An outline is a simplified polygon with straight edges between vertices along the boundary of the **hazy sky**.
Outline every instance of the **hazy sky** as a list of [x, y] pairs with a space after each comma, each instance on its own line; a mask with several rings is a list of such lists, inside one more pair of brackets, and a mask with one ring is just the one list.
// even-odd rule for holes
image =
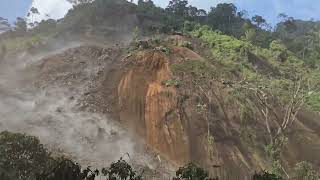
[[15, 18], [20, 16], [21, 17], [25, 16], [26, 13], [30, 7], [31, 3], [31, 0], [0, 0], [0, 17], [2, 17], [6, 18], [10, 20], [10, 22], [14, 21]]
[[[251, 16], [252, 15], [257, 14], [262, 15], [270, 22], [274, 24], [278, 21], [277, 16], [280, 13], [285, 13], [296, 18], [307, 20], [313, 18], [320, 21], [320, 0], [188, 0], [193, 5], [204, 9], [209, 10], [211, 6], [215, 6], [217, 3], [230, 2], [236, 4], [239, 10], [247, 10]], [[32, 4], [32, 0], [1, 0], [0, 12], [0, 16], [7, 18], [12, 22], [19, 16], [25, 16], [28, 10]], [[54, 18], [60, 18], [68, 11], [66, 10], [72, 6], [64, 0], [35, 0], [34, 4], [39, 10], [43, 15], [48, 14]], [[153, 0], [158, 5], [164, 7], [168, 4], [169, 0]]]

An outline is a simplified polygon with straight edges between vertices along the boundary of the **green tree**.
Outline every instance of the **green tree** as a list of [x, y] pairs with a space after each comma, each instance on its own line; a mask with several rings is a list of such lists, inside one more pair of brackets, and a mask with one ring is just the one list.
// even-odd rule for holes
[[212, 7], [208, 14], [208, 18], [207, 23], [214, 29], [220, 30], [222, 32], [228, 35], [231, 35], [236, 37], [239, 38], [244, 35], [244, 33], [247, 31], [242, 28], [244, 24], [245, 23], [249, 21], [245, 19], [244, 20], [245, 14], [245, 12], [237, 12], [237, 8], [234, 4], [230, 3], [222, 3], [224, 4], [219, 4], [215, 7]]
[[33, 23], [29, 23], [30, 26], [33, 27], [38, 23], [35, 23], [35, 16], [36, 14], [40, 14], [37, 8], [33, 7], [32, 6], [28, 14], [27, 13], [27, 17], [31, 18], [29, 17], [33, 18], [31, 19]]
[[281, 19], [280, 25], [279, 23], [278, 26], [281, 25], [279, 26], [283, 25], [285, 30], [287, 33], [291, 33], [297, 30], [296, 20], [294, 18], [287, 15], [283, 13], [281, 13], [277, 16]]
[[6, 31], [10, 29], [10, 27], [11, 27], [9, 22], [7, 21], [9, 20], [2, 17], [0, 17], [0, 33], [2, 31]]
[[210, 179], [209, 176], [208, 172], [201, 168], [191, 163], [183, 167], [179, 168], [179, 169], [176, 173], [176, 177], [173, 178], [173, 180], [213, 180], [215, 179]]
[[0, 60], [4, 58], [5, 57], [7, 52], [7, 48], [5, 44], [2, 44], [0, 47]]
[[284, 179], [276, 175], [272, 174], [271, 174], [268, 172], [265, 171], [261, 173], [257, 173], [253, 176], [253, 180], [282, 180]]
[[15, 28], [16, 32], [20, 33], [18, 34], [23, 34], [27, 32], [27, 23], [24, 18], [18, 17], [15, 23]]
[[230, 3], [225, 3], [221, 4], [218, 4], [216, 7], [212, 8], [208, 15], [209, 20], [209, 24], [213, 25], [212, 26], [222, 30], [227, 28], [235, 21], [237, 13], [237, 8], [234, 4]]
[[197, 9], [199, 8], [190, 5], [190, 6], [187, 7], [187, 13], [185, 19], [187, 19], [187, 20], [196, 22], [200, 23], [204, 23], [206, 21], [207, 13], [206, 11], [202, 9]]
[[295, 170], [295, 174], [294, 178], [298, 180], [319, 180], [320, 178], [320, 174], [318, 174], [311, 164], [307, 162], [301, 162], [297, 164], [296, 165]]
[[[66, 158], [52, 158], [50, 155], [37, 138], [23, 134], [6, 132], [2, 132], [0, 135], [0, 180], [32, 180], [30, 179], [38, 180], [94, 180], [103, 178], [107, 180], [142, 180], [143, 173], [138, 173], [134, 171], [131, 165], [122, 158], [118, 161], [114, 162], [108, 167], [101, 170], [90, 168], [92, 167], [83, 168], [78, 164], [71, 160]], [[176, 174], [173, 180], [218, 180], [218, 178], [210, 178], [208, 172], [202, 168], [191, 163], [176, 170]], [[282, 180], [281, 178], [275, 175], [265, 172], [253, 175], [253, 180]], [[306, 177], [314, 177], [309, 174], [314, 174], [309, 165], [304, 163], [297, 165], [297, 172], [301, 175], [308, 175]], [[313, 179], [306, 179], [309, 180], [315, 180]]]
[[255, 29], [250, 29], [246, 31], [245, 34], [245, 39], [250, 42], [253, 43], [255, 43], [257, 34]]
[[70, 2], [77, 5], [82, 4], [89, 3], [93, 1], [91, 0], [67, 0]]
[[288, 56], [288, 51], [285, 45], [281, 42], [277, 40], [270, 42], [270, 49], [272, 52], [276, 60], [280, 61], [281, 62], [285, 62], [287, 60]]
[[23, 134], [10, 133], [6, 131], [1, 133], [0, 134], [0, 171], [2, 171], [3, 177], [5, 173], [8, 177], [15, 177], [12, 179], [18, 180], [35, 179], [36, 176], [44, 171], [51, 166], [54, 162], [50, 155], [37, 138]]
[[102, 174], [108, 177], [108, 179], [113, 180], [111, 179], [117, 180], [115, 179], [126, 180], [142, 180], [142, 175], [137, 175], [137, 174], [127, 162], [121, 158], [121, 159], [116, 162], [112, 163], [110, 167], [106, 169], [105, 167], [102, 171]]
[[177, 16], [184, 17], [186, 17], [188, 14], [188, 9], [187, 4], [188, 6], [188, 0], [171, 0], [169, 3], [169, 4], [166, 9], [168, 12], [172, 13]]
[[138, 0], [138, 6], [155, 7], [153, 6], [155, 6], [153, 1], [151, 0], [146, 0], [148, 1], [144, 0]]
[[47, 19], [49, 20], [42, 20], [33, 30], [34, 32], [41, 33], [46, 33], [55, 32], [57, 27], [57, 23], [56, 20], [52, 19]]
[[33, 7], [31, 7], [30, 12], [34, 14], [40, 14], [37, 8]]
[[252, 21], [259, 27], [264, 26], [262, 25], [266, 24], [266, 21], [262, 16], [256, 15], [252, 17]]

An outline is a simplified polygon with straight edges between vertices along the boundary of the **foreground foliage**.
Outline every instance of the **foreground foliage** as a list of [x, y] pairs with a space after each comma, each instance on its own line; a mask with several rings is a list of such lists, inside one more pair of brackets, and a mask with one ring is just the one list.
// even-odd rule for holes
[[1, 179], [14, 179], [19, 180], [30, 179], [34, 179], [39, 174], [52, 167], [55, 163], [49, 152], [47, 151], [36, 137], [34, 137], [22, 134], [18, 134], [6, 132], [2, 132], [0, 135], [0, 175]]
[[[78, 180], [94, 180], [103, 177], [108, 180], [139, 180], [143, 179], [143, 171], [140, 173], [134, 171], [130, 164], [123, 159], [122, 158], [116, 162], [114, 162], [107, 168], [100, 170], [89, 168], [82, 168], [79, 164], [75, 163], [71, 160], [64, 158], [53, 158], [42, 145], [36, 137], [26, 135], [17, 133], [11, 133], [7, 131], [0, 133], [0, 179], [3, 180]], [[189, 164], [184, 167], [179, 168], [176, 173], [176, 175], [172, 180], [218, 180], [218, 178], [209, 178], [209, 173], [203, 169], [193, 164]], [[308, 164], [303, 163], [296, 167], [298, 168], [297, 174], [300, 177], [317, 177], [315, 173], [311, 170]], [[253, 180], [280, 180], [281, 178], [266, 172], [254, 175]]]
[[[26, 135], [17, 133], [5, 132], [0, 133], [0, 179], [3, 180], [78, 180], [94, 180], [103, 177], [107, 180], [143, 180], [143, 171], [140, 173], [135, 172], [129, 163], [128, 163], [122, 158], [116, 162], [114, 162], [108, 167], [101, 170], [93, 169], [89, 167], [87, 168], [83, 168], [78, 164], [66, 158], [53, 158], [42, 145], [36, 137]], [[184, 167], [179, 168], [176, 173], [176, 175], [172, 180], [218, 180], [218, 178], [209, 178], [209, 173], [203, 169], [193, 164], [189, 164]], [[302, 178], [301, 180], [316, 180], [316, 174], [307, 163], [303, 162], [297, 166], [297, 177]], [[263, 173], [253, 175], [253, 180], [281, 180], [282, 178], [267, 172], [261, 172]]]

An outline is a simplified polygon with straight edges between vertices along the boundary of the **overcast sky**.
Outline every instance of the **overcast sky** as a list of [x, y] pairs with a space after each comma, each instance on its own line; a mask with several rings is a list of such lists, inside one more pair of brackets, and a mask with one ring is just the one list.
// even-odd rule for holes
[[[229, 2], [236, 4], [239, 10], [247, 10], [251, 16], [257, 14], [264, 16], [270, 23], [274, 24], [278, 21], [277, 17], [279, 13], [285, 13], [296, 18], [300, 19], [309, 20], [313, 17], [316, 20], [320, 20], [320, 0], [189, 0], [190, 4], [198, 7], [204, 9], [209, 10], [211, 6], [214, 6], [218, 3]], [[64, 16], [68, 9], [72, 7], [71, 5], [64, 0], [34, 0], [34, 2], [31, 0], [0, 0], [0, 17], [4, 17], [9, 19], [12, 23], [17, 16], [24, 17], [27, 13], [28, 9], [32, 6], [36, 6], [39, 10], [42, 15], [48, 14], [52, 18], [60, 18]], [[168, 4], [169, 0], [154, 0], [155, 4], [164, 7]]]

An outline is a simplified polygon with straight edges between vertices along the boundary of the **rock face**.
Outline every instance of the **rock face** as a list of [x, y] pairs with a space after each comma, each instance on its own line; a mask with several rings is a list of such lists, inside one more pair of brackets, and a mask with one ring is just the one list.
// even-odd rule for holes
[[[272, 164], [266, 154], [265, 147], [267, 141], [264, 118], [259, 117], [258, 113], [249, 116], [243, 111], [234, 96], [229, 93], [230, 86], [226, 81], [214, 80], [203, 78], [203, 74], [194, 75], [198, 69], [178, 72], [174, 70], [174, 65], [183, 65], [190, 62], [198, 63], [205, 62], [205, 53], [195, 47], [194, 51], [184, 47], [179, 47], [172, 43], [137, 51], [127, 55], [127, 49], [122, 49], [117, 46], [110, 48], [104, 48], [93, 46], [87, 46], [70, 49], [64, 53], [46, 58], [39, 65], [40, 77], [36, 78], [39, 84], [50, 84], [50, 86], [65, 86], [72, 92], [81, 91], [82, 96], [80, 107], [91, 112], [98, 112], [110, 115], [113, 120], [119, 120], [126, 128], [141, 137], [148, 147], [163, 159], [169, 161], [178, 167], [186, 164], [192, 161], [206, 168], [215, 176], [232, 179], [245, 176], [264, 169], [270, 169]], [[293, 168], [297, 162], [307, 161], [319, 167], [320, 128], [318, 114], [313, 114], [303, 111], [299, 116], [290, 136], [288, 143], [284, 149], [281, 160], [286, 169]], [[198, 81], [210, 93], [206, 93], [197, 86]], [[180, 86], [175, 85], [174, 81], [180, 81]], [[170, 53], [167, 52], [164, 46], [170, 48]], [[246, 121], [240, 117], [246, 116]], [[220, 66], [215, 67], [209, 66], [214, 69]]]
[[169, 68], [169, 60], [163, 52], [151, 50], [141, 52], [131, 58], [135, 62], [135, 67], [125, 74], [119, 84], [118, 89], [120, 112], [120, 120], [125, 122], [134, 128], [137, 133], [145, 138], [147, 144], [163, 156], [180, 164], [185, 164], [190, 160], [189, 151], [189, 143], [186, 130], [179, 109], [179, 99], [175, 87], [167, 87], [163, 85], [163, 82], [170, 79], [171, 75]]
[[[115, 96], [118, 107], [116, 113], [122, 123], [128, 126], [127, 129], [132, 130], [145, 140], [147, 145], [161, 156], [178, 166], [182, 166], [191, 161], [206, 167], [215, 176], [228, 178], [249, 177], [255, 171], [271, 168], [272, 164], [265, 151], [266, 138], [264, 120], [257, 114], [243, 122], [243, 111], [237, 101], [229, 92], [228, 84], [224, 82], [205, 80], [208, 84], [206, 89], [210, 89], [211, 95], [206, 95], [196, 84], [191, 72], [183, 72], [179, 74], [173, 74], [170, 66], [190, 61], [205, 61], [197, 52], [183, 47], [172, 46], [170, 55], [162, 52], [160, 48], [142, 50], [131, 55], [123, 61], [127, 68], [122, 68]], [[299, 148], [306, 137], [319, 136], [317, 135], [303, 135], [300, 140], [294, 136], [291, 136], [287, 146], [283, 152], [281, 161], [287, 169], [294, 167], [296, 163], [306, 160], [315, 164], [320, 163], [304, 154], [304, 150]], [[307, 124], [314, 120], [303, 117], [296, 125], [295, 130], [301, 129], [303, 124]], [[167, 82], [176, 78], [182, 82], [182, 86], [178, 88]], [[309, 147], [319, 147], [320, 142], [316, 140], [311, 143]], [[304, 132], [316, 132], [317, 125]], [[205, 111], [198, 110], [203, 104], [207, 107]], [[313, 148], [309, 154], [316, 154]]]
[[[187, 61], [194, 60], [203, 61], [202, 57], [193, 51], [187, 48], [179, 47], [174, 46], [170, 55], [158, 50], [151, 49], [140, 51], [126, 59], [128, 66], [127, 70], [123, 73], [118, 84], [117, 93], [117, 97], [119, 109], [119, 118], [122, 123], [128, 126], [127, 129], [132, 130], [144, 139], [146, 143], [151, 149], [177, 166], [182, 166], [190, 162], [194, 162], [206, 167], [212, 171], [217, 175], [224, 175], [226, 169], [219, 169], [216, 173], [212, 166], [221, 166], [237, 171], [233, 173], [235, 177], [250, 171], [250, 167], [266, 168], [263, 164], [257, 164], [261, 160], [248, 156], [249, 152], [243, 146], [238, 137], [239, 135], [238, 129], [240, 121], [237, 116], [238, 108], [235, 103], [228, 104], [223, 100], [227, 93], [217, 84], [212, 84], [213, 91], [217, 91], [217, 99], [214, 97], [211, 103], [203, 102], [211, 105], [209, 114], [197, 111], [197, 107], [201, 99], [205, 99], [199, 89], [192, 85], [192, 78], [187, 76], [183, 77], [179, 77], [184, 83], [182, 87], [178, 88], [173, 85], [167, 85], [166, 82], [172, 80], [177, 77], [172, 73], [170, 66], [174, 64], [178, 64]], [[208, 130], [208, 121], [215, 122]], [[211, 144], [208, 135], [209, 131], [213, 138]]]

